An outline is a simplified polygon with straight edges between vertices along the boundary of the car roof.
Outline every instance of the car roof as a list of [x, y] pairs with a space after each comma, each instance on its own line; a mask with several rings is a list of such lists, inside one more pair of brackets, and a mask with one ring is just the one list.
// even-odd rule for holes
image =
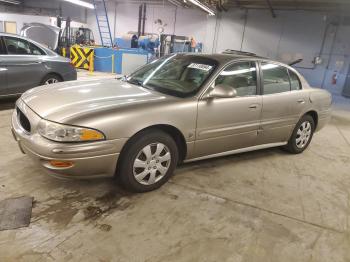
[[224, 63], [229, 62], [233, 60], [245, 59], [262, 60], [266, 60], [273, 61], [271, 59], [255, 55], [251, 55], [243, 53], [242, 54], [234, 53], [230, 54], [226, 53], [216, 53], [212, 54], [198, 53], [182, 53], [189, 56], [195, 56], [204, 57], [209, 59], [213, 59], [220, 63]]
[[235, 60], [239, 60], [243, 59], [259, 61], [266, 61], [282, 65], [292, 69], [295, 71], [295, 69], [290, 66], [289, 65], [279, 61], [264, 57], [253, 54], [242, 52], [242, 54], [234, 53], [222, 53], [208, 54], [200, 53], [202, 54], [196, 53], [186, 53], [186, 55], [189, 55], [203, 57], [216, 60], [219, 64], [223, 65]]
[[287, 64], [280, 61], [279, 61], [264, 57], [253, 54], [242, 52], [242, 54], [238, 54], [237, 52], [233, 53], [226, 53], [214, 54], [192, 53], [182, 53], [182, 54], [190, 56], [196, 56], [203, 57], [216, 60], [219, 64], [221, 68], [232, 62], [236, 60], [242, 60], [259, 61], [271, 63], [275, 64], [280, 65], [287, 68], [297, 74], [300, 78], [304, 79], [304, 77], [293, 67]]

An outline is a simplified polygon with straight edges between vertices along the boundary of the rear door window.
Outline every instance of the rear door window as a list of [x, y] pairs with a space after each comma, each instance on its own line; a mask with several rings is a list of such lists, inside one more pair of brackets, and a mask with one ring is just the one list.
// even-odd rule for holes
[[290, 81], [288, 72], [287, 68], [271, 63], [262, 62], [261, 66], [263, 77], [264, 95], [280, 93], [287, 92], [291, 90]]
[[6, 51], [4, 47], [2, 38], [0, 35], [0, 55], [2, 55], [6, 54]]
[[289, 70], [288, 70], [290, 78], [291, 88], [291, 90], [301, 90], [302, 88], [301, 83], [299, 78], [293, 71]]
[[12, 37], [4, 37], [4, 41], [7, 51], [8, 55], [44, 55], [45, 53], [39, 48], [33, 44], [23, 39]]

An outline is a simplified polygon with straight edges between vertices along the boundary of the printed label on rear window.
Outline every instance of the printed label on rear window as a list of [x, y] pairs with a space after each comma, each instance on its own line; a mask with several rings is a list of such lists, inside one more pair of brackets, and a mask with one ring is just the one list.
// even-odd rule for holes
[[189, 65], [188, 68], [192, 68], [201, 70], [206, 71], [207, 71], [211, 70], [212, 66], [204, 64], [193, 63]]

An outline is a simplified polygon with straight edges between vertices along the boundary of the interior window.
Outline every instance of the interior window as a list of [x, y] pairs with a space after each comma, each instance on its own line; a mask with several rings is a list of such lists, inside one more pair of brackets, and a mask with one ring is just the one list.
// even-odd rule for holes
[[239, 62], [229, 66], [219, 75], [215, 81], [215, 85], [226, 85], [236, 89], [237, 93], [237, 96], [249, 96], [256, 95], [257, 91], [257, 78], [255, 62]]
[[272, 94], [286, 92], [291, 90], [289, 76], [287, 69], [284, 67], [280, 66], [270, 63], [264, 63], [266, 62], [262, 63], [263, 78], [264, 86], [264, 94]]
[[25, 40], [11, 37], [4, 37], [5, 46], [6, 46], [8, 55], [9, 54], [22, 55], [43, 55], [45, 54], [41, 49], [37, 47], [33, 44]]
[[289, 70], [288, 71], [289, 73], [291, 86], [291, 90], [299, 90], [303, 89], [301, 87], [301, 83], [299, 78], [293, 71]]

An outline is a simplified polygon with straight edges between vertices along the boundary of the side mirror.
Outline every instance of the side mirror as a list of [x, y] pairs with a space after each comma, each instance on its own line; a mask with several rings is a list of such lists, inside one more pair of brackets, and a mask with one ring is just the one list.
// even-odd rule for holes
[[236, 89], [227, 85], [224, 85], [220, 84], [218, 85], [217, 85], [210, 91], [206, 97], [209, 98], [233, 98], [237, 96], [237, 92]]
[[115, 79], [123, 81], [126, 81], [127, 80], [127, 76], [125, 75], [117, 77]]

